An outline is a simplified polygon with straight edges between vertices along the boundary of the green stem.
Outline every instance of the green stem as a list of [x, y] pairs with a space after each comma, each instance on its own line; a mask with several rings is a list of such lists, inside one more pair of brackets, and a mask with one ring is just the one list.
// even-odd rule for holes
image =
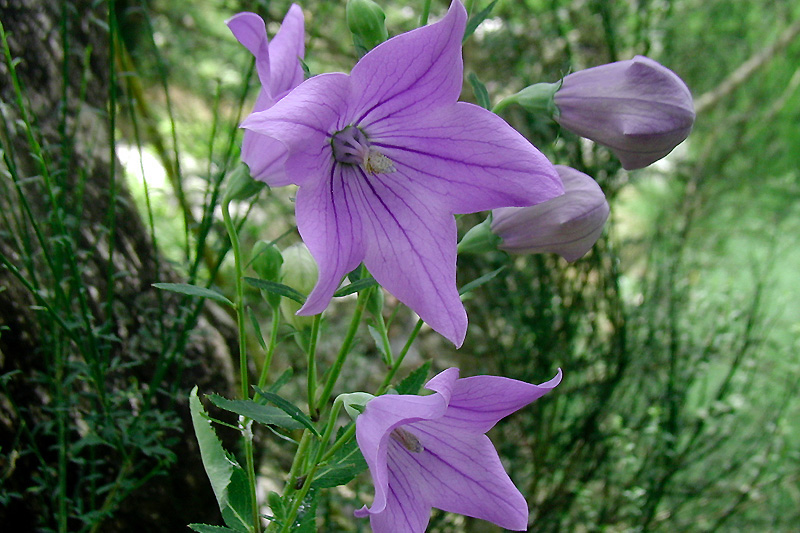
[[[231, 240], [231, 247], [234, 257], [236, 295], [235, 306], [237, 316], [241, 394], [243, 400], [249, 399], [248, 363], [247, 359], [243, 280], [241, 253], [237, 231], [230, 215], [229, 203], [225, 202], [221, 205], [224, 223]], [[242, 431], [251, 499], [253, 503], [253, 517], [254, 533], [260, 533], [261, 526], [256, 493], [256, 482], [253, 447], [252, 442], [252, 434], [245, 429]], [[249, 420], [245, 418], [241, 423], [243, 428], [247, 428]]]
[[394, 363], [377, 392], [377, 396], [385, 393], [391, 383], [394, 376], [398, 370], [414, 341], [418, 335], [423, 325], [423, 321], [421, 318], [415, 326], [406, 343]]
[[263, 388], [266, 384], [268, 378], [272, 360], [277, 344], [278, 330], [280, 319], [280, 314], [278, 306], [274, 306], [272, 310], [272, 320], [270, 337], [260, 377], [258, 383], [258, 388]]
[[341, 401], [336, 401], [333, 406], [324, 432], [318, 447], [311, 467], [305, 476], [302, 486], [294, 497], [292, 505], [280, 533], [289, 532], [293, 525], [300, 507], [310, 488], [313, 482], [314, 476], [319, 466], [322, 462], [323, 454], [325, 451], [325, 444], [331, 439], [341, 407]]
[[318, 410], [322, 410], [329, 400], [336, 382], [338, 379], [347, 356], [353, 344], [368, 300], [371, 292], [371, 288], [359, 293], [357, 304], [350, 325], [333, 366], [331, 368], [324, 389], [319, 397], [316, 405]]
[[307, 373], [307, 390], [309, 410], [309, 414], [312, 420], [317, 420], [318, 410], [315, 404], [316, 391], [317, 385], [316, 350], [318, 340], [321, 318], [322, 314], [314, 315], [307, 353], [308, 358]]
[[422, 12], [420, 18], [420, 27], [427, 25], [427, 23], [430, 11], [431, 0], [424, 0]]

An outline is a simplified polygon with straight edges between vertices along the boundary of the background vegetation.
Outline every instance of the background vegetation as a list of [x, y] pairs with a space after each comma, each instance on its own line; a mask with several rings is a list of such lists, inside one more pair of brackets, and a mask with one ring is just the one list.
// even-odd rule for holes
[[[570, 164], [597, 178], [610, 200], [612, 213], [606, 234], [591, 253], [571, 266], [556, 256], [509, 257], [504, 254], [459, 258], [460, 285], [503, 266], [504, 271], [466, 301], [471, 323], [466, 343], [457, 353], [433, 332], [423, 331], [408, 361], [408, 371], [430, 359], [433, 372], [457, 364], [464, 374], [491, 373], [539, 383], [563, 368], [565, 382], [552, 394], [502, 423], [490, 434], [533, 512], [530, 531], [794, 531], [800, 515], [800, 405], [798, 401], [800, 310], [796, 291], [800, 260], [800, 174], [797, 148], [800, 144], [800, 5], [783, 0], [766, 4], [717, 0], [502, 0], [465, 46], [466, 73], [477, 73], [495, 100], [537, 81], [554, 81], [571, 71], [644, 53], [670, 67], [686, 81], [695, 96], [698, 119], [690, 139], [664, 161], [642, 171], [624, 172], [608, 151], [578, 139], [543, 119], [512, 108], [504, 116], [556, 162]], [[23, 531], [175, 531], [185, 523], [216, 520], [202, 501], [213, 501], [198, 462], [181, 466], [181, 458], [195, 453], [184, 401], [191, 386], [230, 396], [233, 371], [226, 347], [232, 338], [229, 316], [210, 303], [156, 295], [152, 281], [186, 281], [233, 292], [227, 237], [215, 212], [221, 180], [238, 161], [238, 123], [251, 107], [258, 89], [250, 55], [232, 38], [223, 21], [241, 9], [259, 12], [273, 34], [290, 2], [119, 0], [115, 2], [72, 2], [52, 11], [55, 45], [68, 60], [53, 59], [56, 79], [69, 89], [52, 91], [53, 127], [34, 84], [43, 77], [14, 45], [24, 29], [12, 24], [23, 4], [0, 0], [0, 21], [11, 42], [2, 64], [3, 162], [0, 166], [2, 281], [0, 288], [0, 414], [0, 520]], [[349, 69], [356, 59], [344, 21], [344, 2], [302, 1], [306, 15], [307, 61], [311, 73]], [[273, 190], [238, 208], [245, 251], [258, 239], [294, 243], [292, 190]], [[352, 531], [351, 510], [369, 499], [369, 485], [338, 491], [320, 503], [320, 531]], [[279, 441], [261, 437], [264, 489], [281, 487], [277, 472], [292, 458]], [[359, 347], [365, 362], [347, 378], [352, 390], [369, 390], [380, 363], [376, 346], [365, 340]], [[383, 2], [391, 35], [415, 27], [420, 2]], [[320, 357], [333, 358], [341, 312], [353, 304], [345, 299], [328, 312]], [[134, 503], [152, 499], [166, 479], [198, 497], [191, 502], [160, 494], [171, 513]], [[286, 325], [276, 355], [279, 366], [302, 371], [303, 360]], [[491, 531], [485, 524], [436, 513], [430, 531]], [[95, 153], [86, 146], [101, 147], [107, 171], [99, 178], [71, 154]], [[135, 261], [121, 236], [137, 232], [119, 221], [138, 215], [144, 221]], [[402, 309], [391, 323], [399, 339], [412, 328], [416, 319]], [[254, 290], [249, 303], [266, 328], [271, 309]], [[97, 194], [105, 209], [92, 222], [87, 207]], [[78, 128], [87, 109], [98, 125], [87, 132]], [[462, 217], [462, 232], [480, 218]], [[23, 83], [14, 91], [14, 64]], [[467, 84], [462, 99], [474, 98]], [[396, 304], [387, 298], [387, 317]]]

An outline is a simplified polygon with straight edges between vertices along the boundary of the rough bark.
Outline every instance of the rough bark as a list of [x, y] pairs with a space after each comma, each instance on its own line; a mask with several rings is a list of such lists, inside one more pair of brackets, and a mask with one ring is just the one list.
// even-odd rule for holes
[[[107, 334], [117, 337], [107, 358], [122, 363], [119, 370], [109, 373], [106, 389], [150, 382], [159, 345], [151, 341], [159, 334], [158, 317], [180, 317], [182, 298], [157, 291], [150, 285], [158, 281], [178, 281], [176, 274], [158, 260], [152, 241], [125, 186], [110, 150], [109, 111], [109, 43], [107, 3], [90, 1], [0, 0], [0, 15], [24, 90], [25, 99], [51, 169], [60, 169], [52, 176], [65, 207], [64, 215], [80, 267], [80, 276], [93, 324], [106, 326]], [[99, 531], [180, 531], [189, 522], [216, 521], [216, 503], [201, 465], [189, 418], [186, 397], [196, 383], [203, 391], [232, 395], [234, 375], [230, 357], [230, 340], [236, 336], [230, 317], [207, 305], [186, 345], [169, 369], [168, 380], [179, 380], [175, 395], [155, 394], [152, 408], [178, 413], [181, 424], [164, 438], [177, 438], [172, 450], [178, 457], [166, 476], [154, 477], [127, 497]], [[43, 512], [49, 512], [48, 495], [26, 493], [42, 461], [25, 452], [25, 432], [45, 423], [45, 415], [34, 407], [53, 403], [52, 391], [33, 377], [48, 373], [52, 355], [44, 344], [53, 331], [43, 331], [33, 294], [8, 269], [0, 267], [0, 375], [17, 370], [0, 392], [0, 494], [19, 493], [19, 497], [0, 507], [0, 524], [14, 531], [34, 531]], [[46, 226], [53, 218], [53, 208], [43, 187], [40, 166], [31, 153], [5, 58], [0, 61], [0, 109], [8, 129], [1, 137], [7, 166], [0, 163], [0, 209], [10, 217], [0, 220], [0, 254], [19, 268], [30, 255], [44, 273], [42, 248], [29, 228], [9, 227], [25, 217], [9, 175], [8, 161], [13, 162], [19, 176], [26, 180], [22, 186], [34, 217]], [[55, 462], [54, 444], [43, 430], [45, 462]], [[34, 246], [24, 251], [12, 236], [26, 230]], [[82, 414], [78, 411], [69, 413], [70, 434], [78, 433]], [[80, 349], [64, 354], [73, 362], [80, 362]], [[109, 290], [114, 292], [113, 305], [107, 305]], [[113, 246], [109, 246], [109, 227], [113, 227]], [[63, 39], [62, 27], [67, 27], [68, 40]], [[111, 451], [107, 461], [117, 460]], [[117, 475], [110, 467], [107, 476]]]

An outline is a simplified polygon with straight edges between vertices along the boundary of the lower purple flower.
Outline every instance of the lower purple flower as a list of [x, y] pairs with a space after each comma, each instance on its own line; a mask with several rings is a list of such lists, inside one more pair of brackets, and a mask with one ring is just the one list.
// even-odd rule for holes
[[374, 503], [355, 512], [358, 517], [369, 516], [374, 533], [420, 533], [426, 530], [432, 507], [485, 520], [507, 529], [521, 531], [527, 529], [528, 510], [526, 501], [504, 470], [494, 446], [485, 434], [501, 419], [539, 398], [557, 386], [561, 380], [561, 371], [548, 382], [538, 385], [496, 376], [480, 376], [458, 379], [459, 369], [450, 367], [427, 382], [426, 388], [435, 392], [428, 396], [394, 395], [379, 396], [369, 401], [364, 411], [356, 420], [356, 435], [358, 444], [370, 469], [375, 488]]

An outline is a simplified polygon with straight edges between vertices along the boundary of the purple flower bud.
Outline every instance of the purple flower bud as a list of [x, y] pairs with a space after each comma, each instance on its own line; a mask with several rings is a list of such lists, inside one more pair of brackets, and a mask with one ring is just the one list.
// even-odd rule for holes
[[686, 138], [691, 131], [695, 117], [691, 93], [683, 81], [673, 72], [657, 62], [643, 56], [637, 56], [631, 60], [616, 62], [576, 72], [565, 77], [562, 86], [555, 95], [555, 102], [560, 112], [558, 122], [566, 129], [610, 148], [620, 160], [624, 168], [628, 170], [642, 168], [664, 157]]
[[503, 240], [499, 248], [512, 253], [538, 253], [555, 252], [571, 262], [585, 255], [598, 239], [609, 214], [609, 206], [599, 185], [589, 176], [570, 167], [556, 165], [555, 167], [564, 185], [565, 191], [563, 195], [542, 203], [528, 207], [507, 207], [493, 210], [491, 230]]

